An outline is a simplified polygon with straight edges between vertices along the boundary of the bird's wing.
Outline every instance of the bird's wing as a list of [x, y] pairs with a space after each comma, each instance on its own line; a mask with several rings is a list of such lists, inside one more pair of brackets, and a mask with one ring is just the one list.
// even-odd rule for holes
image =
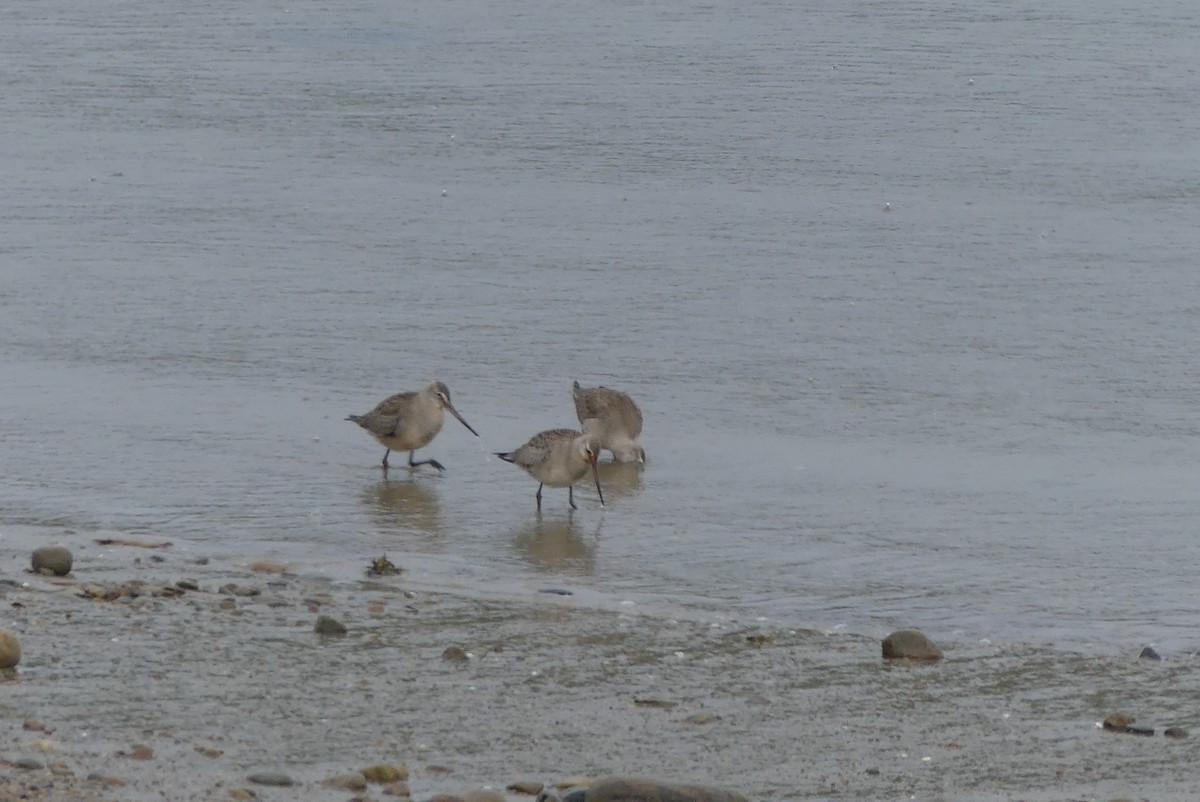
[[416, 396], [416, 392], [407, 392], [394, 395], [382, 401], [372, 410], [364, 416], [366, 423], [366, 428], [379, 435], [386, 436], [394, 434], [401, 417]]
[[612, 406], [613, 400], [613, 392], [603, 387], [581, 388], [574, 391], [574, 400], [578, 418], [582, 421], [591, 418], [602, 418], [607, 416]]
[[627, 394], [601, 386], [587, 389], [581, 388], [574, 393], [574, 397], [577, 415], [581, 423], [591, 418], [618, 424], [633, 437], [637, 437], [642, 427], [642, 416], [639, 408]]
[[512, 454], [514, 463], [523, 468], [531, 468], [543, 463], [549, 459], [555, 445], [565, 440], [569, 441], [581, 435], [577, 431], [566, 429], [545, 430], [536, 435]]
[[640, 435], [643, 423], [642, 413], [636, 403], [631, 400], [628, 396], [624, 396], [623, 402], [615, 412], [619, 417], [623, 427], [631, 437], [636, 438]]
[[578, 419], [581, 423], [590, 417], [588, 397], [590, 390], [581, 387], [577, 381], [573, 384], [573, 399]]

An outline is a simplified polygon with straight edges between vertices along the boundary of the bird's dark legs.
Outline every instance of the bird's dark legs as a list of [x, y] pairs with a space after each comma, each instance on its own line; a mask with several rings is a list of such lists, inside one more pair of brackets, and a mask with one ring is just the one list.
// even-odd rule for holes
[[539, 512], [541, 511], [542, 493], [543, 484], [540, 482], [536, 495], [537, 509]]
[[384, 457], [382, 461], [382, 467], [385, 471], [388, 469], [389, 465], [388, 461], [388, 457], [390, 453], [390, 449], [386, 449]]
[[444, 466], [434, 459], [430, 459], [414, 462], [413, 459], [414, 451], [409, 451], [408, 465], [410, 469], [422, 465], [430, 465], [440, 471], [445, 471]]
[[572, 510], [579, 509], [573, 499], [573, 486], [568, 486], [569, 496], [569, 504]]

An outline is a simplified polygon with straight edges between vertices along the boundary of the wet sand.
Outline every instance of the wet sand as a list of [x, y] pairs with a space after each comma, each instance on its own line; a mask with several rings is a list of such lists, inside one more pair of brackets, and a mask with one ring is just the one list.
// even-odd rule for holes
[[[31, 550], [47, 541], [22, 532], [2, 534], [5, 625], [20, 637], [24, 656], [14, 678], [5, 681], [3, 760], [33, 759], [58, 770], [5, 767], [0, 798], [13, 798], [33, 783], [40, 799], [231, 799], [238, 788], [253, 788], [259, 799], [348, 800], [354, 792], [324, 787], [322, 779], [379, 763], [405, 763], [413, 799], [517, 782], [627, 774], [729, 787], [756, 799], [1194, 799], [1195, 740], [1162, 737], [1164, 725], [1194, 726], [1200, 675], [1190, 655], [1165, 655], [1161, 662], [1138, 660], [1136, 653], [1093, 656], [1020, 645], [955, 642], [953, 633], [928, 633], [945, 649], [946, 659], [932, 666], [884, 663], [876, 637], [671, 619], [589, 607], [580, 597], [531, 592], [528, 598], [487, 598], [415, 585], [404, 576], [366, 578], [332, 581], [315, 565], [290, 565], [283, 574], [256, 571], [236, 556], [94, 544], [95, 535], [79, 532], [54, 537], [76, 554], [72, 577], [61, 579], [26, 574]], [[1095, 724], [1113, 710], [1127, 710], [1159, 731], [1153, 738], [1101, 732]], [[107, 600], [86, 597], [85, 588], [117, 588], [141, 580], [147, 595]], [[289, 788], [254, 786], [246, 777], [263, 770], [284, 772], [299, 784]], [[318, 614], [333, 616], [349, 628], [344, 637], [321, 637], [312, 632]], [[172, 598], [153, 594], [184, 579], [199, 587]], [[218, 592], [229, 583], [259, 592], [244, 596]], [[443, 658], [454, 645], [468, 654], [464, 662]], [[135, 757], [137, 746], [150, 747], [148, 760]], [[387, 798], [373, 785], [367, 797]]]

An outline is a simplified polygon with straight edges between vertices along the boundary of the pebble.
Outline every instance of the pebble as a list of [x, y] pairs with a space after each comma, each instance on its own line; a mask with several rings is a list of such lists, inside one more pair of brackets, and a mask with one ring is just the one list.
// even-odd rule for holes
[[510, 792], [529, 795], [538, 795], [542, 790], [544, 785], [541, 781], [527, 780], [518, 780], [507, 785], [506, 790]]
[[32, 570], [36, 573], [47, 573], [63, 577], [71, 571], [73, 560], [70, 550], [62, 546], [44, 546], [35, 550], [32, 555]]
[[118, 788], [126, 785], [126, 781], [118, 777], [102, 774], [98, 772], [92, 772], [87, 775], [86, 780], [98, 783], [109, 788]]
[[1172, 726], [1165, 728], [1163, 732], [1164, 736], [1174, 738], [1186, 738], [1190, 735], [1186, 728], [1178, 726]]
[[407, 766], [402, 764], [378, 764], [366, 767], [360, 771], [368, 783], [384, 784], [402, 781], [407, 781], [409, 774]]
[[346, 626], [336, 619], [326, 615], [319, 615], [314, 626], [314, 632], [323, 636], [344, 636], [347, 632]]
[[253, 597], [260, 595], [260, 590], [256, 588], [240, 586], [235, 583], [227, 583], [219, 588], [219, 594], [243, 597]]
[[122, 756], [137, 760], [149, 760], [153, 758], [153, 750], [150, 746], [143, 744], [135, 744], [128, 753], [118, 752], [118, 756]]
[[1135, 717], [1131, 714], [1124, 712], [1115, 712], [1108, 715], [1103, 721], [1103, 729], [1111, 731], [1125, 732], [1130, 725], [1134, 723]]
[[407, 797], [411, 797], [411, 791], [407, 782], [403, 781], [399, 781], [386, 784], [381, 788], [381, 793], [386, 796]]
[[389, 576], [399, 574], [401, 570], [385, 555], [373, 559], [367, 570], [367, 575], [372, 576]]
[[467, 662], [469, 658], [465, 650], [458, 646], [449, 646], [443, 652], [441, 657], [443, 661], [453, 663], [462, 663]]
[[197, 580], [189, 578], [179, 580], [175, 583], [175, 587], [185, 591], [199, 591], [199, 584]]
[[277, 786], [282, 787], [296, 785], [295, 781], [288, 775], [282, 772], [268, 771], [252, 773], [247, 778], [248, 781], [260, 785]]
[[28, 770], [36, 770], [41, 769], [44, 767], [42, 763], [36, 759], [27, 757], [23, 757], [12, 761], [13, 767]]
[[20, 642], [15, 633], [7, 629], [0, 628], [0, 669], [7, 669], [14, 668], [20, 662], [21, 654]]
[[942, 652], [930, 639], [918, 630], [914, 629], [906, 629], [893, 632], [882, 641], [882, 655], [884, 659], [937, 660], [942, 658]]
[[1161, 660], [1161, 657], [1152, 647], [1148, 646], [1143, 648], [1139, 656], [1140, 659], [1152, 660]]

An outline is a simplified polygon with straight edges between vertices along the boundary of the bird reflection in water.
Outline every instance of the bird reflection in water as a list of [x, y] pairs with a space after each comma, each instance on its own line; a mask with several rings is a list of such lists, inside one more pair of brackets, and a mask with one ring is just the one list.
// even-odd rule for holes
[[644, 466], [638, 463], [620, 462], [599, 462], [597, 467], [601, 483], [606, 496], [616, 497], [636, 495], [641, 489], [641, 483]]
[[440, 514], [437, 493], [427, 483], [409, 478], [400, 480], [386, 478], [365, 488], [361, 496], [371, 516], [379, 526], [391, 529], [410, 529], [436, 536], [440, 531]]
[[512, 538], [513, 545], [521, 558], [538, 569], [553, 572], [584, 576], [593, 574], [595, 570], [595, 554], [603, 519], [597, 520], [594, 532], [586, 534], [571, 513], [564, 518], [555, 517], [546, 521], [539, 516], [532, 522], [522, 525], [514, 531]]

